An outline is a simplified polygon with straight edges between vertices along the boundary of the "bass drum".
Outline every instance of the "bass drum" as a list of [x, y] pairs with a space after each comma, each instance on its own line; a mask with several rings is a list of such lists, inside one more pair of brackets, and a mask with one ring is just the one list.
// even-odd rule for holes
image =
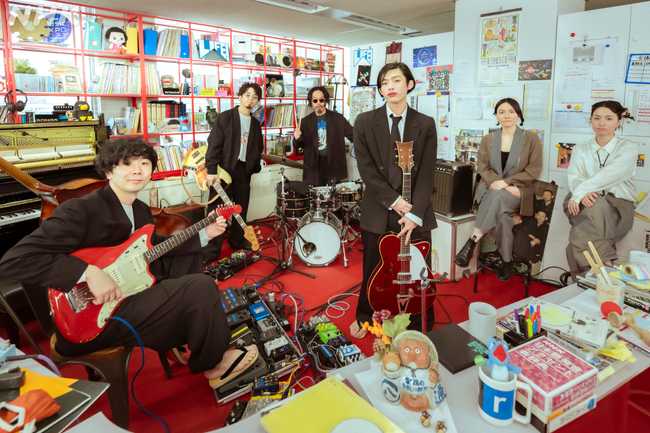
[[341, 252], [341, 239], [342, 225], [339, 219], [331, 212], [327, 212], [326, 214], [309, 212], [300, 220], [294, 239], [294, 252], [307, 266], [321, 267], [326, 266], [333, 262]]

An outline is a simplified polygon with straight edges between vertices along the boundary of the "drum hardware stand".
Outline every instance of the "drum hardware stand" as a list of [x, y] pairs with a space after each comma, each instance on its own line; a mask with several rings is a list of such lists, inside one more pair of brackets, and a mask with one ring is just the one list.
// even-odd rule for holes
[[[428, 308], [427, 297], [432, 295], [433, 299], [431, 303], [432, 312], [435, 306], [437, 300], [441, 308], [449, 320], [445, 322], [435, 322], [432, 324], [447, 324], [452, 323], [449, 313], [442, 302], [441, 297], [449, 296], [450, 295], [437, 294], [437, 288], [436, 284], [444, 281], [447, 277], [447, 273], [444, 273], [437, 278], [429, 279], [427, 276], [427, 269], [423, 268], [420, 273], [420, 288], [421, 328], [422, 332], [425, 334], [430, 331], [427, 327], [427, 312]], [[430, 291], [427, 290], [431, 287]]]
[[350, 214], [352, 211], [352, 209], [345, 209], [344, 207], [343, 212], [344, 217], [343, 222], [343, 227], [341, 235], [341, 239], [343, 256], [343, 263], [346, 268], [349, 266], [349, 260], [347, 256], [347, 247], [351, 248], [354, 243], [360, 238], [361, 234], [351, 227], [350, 222]]
[[[277, 212], [279, 220], [278, 221], [279, 224], [278, 229], [280, 233], [280, 237], [279, 258], [270, 258], [269, 260], [276, 263], [276, 267], [272, 272], [267, 279], [275, 277], [284, 272], [290, 271], [310, 278], [315, 279], [315, 275], [307, 272], [295, 269], [292, 262], [293, 243], [289, 242], [294, 238], [289, 235], [289, 226], [291, 223], [285, 215], [286, 209], [286, 199], [284, 168], [280, 168], [281, 178], [281, 186], [282, 208]], [[287, 246], [289, 243], [289, 251], [287, 256]]]

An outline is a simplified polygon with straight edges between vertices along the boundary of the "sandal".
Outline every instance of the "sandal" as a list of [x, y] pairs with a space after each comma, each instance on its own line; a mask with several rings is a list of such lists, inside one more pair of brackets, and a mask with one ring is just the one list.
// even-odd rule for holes
[[214, 389], [218, 388], [234, 379], [253, 365], [256, 361], [259, 355], [259, 351], [256, 345], [250, 345], [243, 348], [233, 350], [240, 350], [241, 353], [232, 363], [221, 376], [214, 378], [209, 378], [209, 384]]
[[355, 320], [350, 324], [349, 328], [350, 334], [353, 338], [358, 339], [362, 339], [368, 334], [368, 330], [363, 328], [359, 321]]

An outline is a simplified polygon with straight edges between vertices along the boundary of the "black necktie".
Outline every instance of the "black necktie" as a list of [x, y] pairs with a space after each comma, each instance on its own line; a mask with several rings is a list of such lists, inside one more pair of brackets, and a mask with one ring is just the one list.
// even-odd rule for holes
[[402, 142], [399, 129], [399, 123], [403, 117], [390, 114], [392, 122], [390, 134], [391, 139], [390, 154], [390, 159], [388, 164], [389, 170], [389, 182], [396, 190], [400, 187], [402, 180], [402, 173], [397, 164], [396, 151], [396, 142]]

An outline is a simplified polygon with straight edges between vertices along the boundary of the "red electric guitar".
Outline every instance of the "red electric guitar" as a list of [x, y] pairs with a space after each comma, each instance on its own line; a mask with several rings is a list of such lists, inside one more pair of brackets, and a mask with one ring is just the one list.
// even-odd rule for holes
[[[421, 301], [420, 288], [421, 276], [425, 271], [428, 279], [432, 279], [433, 275], [425, 260], [431, 245], [426, 241], [421, 241], [406, 245], [395, 233], [389, 233], [382, 237], [379, 244], [380, 262], [371, 275], [368, 286], [367, 293], [370, 305], [374, 311], [386, 309], [394, 315], [402, 313], [421, 313]], [[411, 170], [413, 166], [412, 141], [408, 142], [396, 142], [398, 165], [403, 172], [402, 193], [402, 198], [411, 203]]]
[[[146, 225], [137, 230], [125, 241], [119, 245], [108, 247], [85, 248], [70, 254], [88, 263], [97, 266], [105, 271], [119, 286], [124, 298], [140, 292], [152, 286], [156, 281], [149, 269], [149, 264], [186, 241], [221, 216], [227, 219], [232, 215], [241, 212], [241, 205], [231, 205], [218, 208], [207, 217], [153, 247], [151, 240], [154, 230], [154, 224]], [[97, 306], [92, 302], [94, 298], [85, 282], [76, 285], [67, 293], [53, 288], [48, 289], [48, 297], [54, 322], [61, 334], [70, 342], [81, 343], [91, 341], [101, 333], [121, 300], [111, 301]]]

